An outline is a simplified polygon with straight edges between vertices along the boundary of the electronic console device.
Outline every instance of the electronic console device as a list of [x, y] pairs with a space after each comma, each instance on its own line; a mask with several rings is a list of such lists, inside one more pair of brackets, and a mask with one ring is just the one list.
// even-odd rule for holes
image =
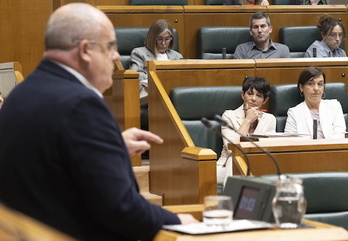
[[225, 187], [222, 194], [224, 195], [231, 196], [234, 207], [234, 213], [233, 217], [236, 219], [242, 219], [257, 220], [269, 222], [273, 223], [274, 219], [272, 211], [272, 200], [274, 196], [276, 191], [276, 187], [274, 182], [257, 177], [247, 176], [232, 176], [228, 178]]

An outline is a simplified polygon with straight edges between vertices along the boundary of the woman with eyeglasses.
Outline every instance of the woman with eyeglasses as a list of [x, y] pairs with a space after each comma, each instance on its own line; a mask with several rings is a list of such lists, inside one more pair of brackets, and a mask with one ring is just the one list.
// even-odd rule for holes
[[150, 27], [144, 42], [145, 47], [140, 47], [133, 49], [131, 54], [130, 65], [130, 69], [135, 70], [139, 73], [140, 100], [141, 104], [146, 104], [148, 95], [147, 61], [154, 60], [170, 60], [181, 59], [184, 57], [179, 53], [171, 48], [174, 48], [175, 41], [173, 37], [173, 30], [170, 24], [167, 20], [162, 19], [158, 19]]
[[333, 18], [328, 15], [324, 15], [319, 18], [318, 25], [322, 39], [321, 41], [316, 40], [307, 50], [304, 57], [346, 57], [346, 53], [340, 46], [342, 41], [345, 37], [345, 29], [343, 24], [337, 19]]
[[345, 137], [346, 127], [342, 107], [339, 101], [335, 99], [321, 99], [325, 97], [325, 73], [318, 67], [311, 66], [302, 71], [299, 77], [297, 86], [305, 100], [293, 108], [289, 108], [287, 115], [288, 115], [285, 128], [285, 133], [296, 134], [307, 136], [313, 139], [326, 139], [343, 138]]

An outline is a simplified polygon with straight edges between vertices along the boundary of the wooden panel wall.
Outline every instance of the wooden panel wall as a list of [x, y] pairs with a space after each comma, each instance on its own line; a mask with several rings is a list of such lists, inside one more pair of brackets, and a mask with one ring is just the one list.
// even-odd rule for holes
[[34, 69], [41, 59], [44, 48], [44, 44], [43, 35], [46, 22], [53, 9], [53, 2], [49, 0], [22, 0], [8, 1], [2, 0], [0, 3], [0, 21], [1, 25], [0, 44], [1, 47], [0, 62], [10, 62], [17, 61], [22, 65], [24, 77], [26, 76]]
[[[197, 58], [197, 29], [203, 26], [247, 26], [250, 15], [256, 11], [267, 11], [271, 18], [273, 29], [272, 38], [275, 42], [279, 40], [278, 34], [279, 28], [283, 26], [316, 25], [318, 16], [327, 13], [337, 18], [341, 19], [346, 27], [348, 22], [347, 13], [347, 7], [343, 5], [317, 6], [278, 6], [274, 5], [266, 6], [204, 6], [204, 0], [189, 0], [189, 5], [183, 6], [151, 7], [145, 8], [141, 6], [129, 6], [129, 0], [31, 0], [30, 2], [22, 0], [14, 1], [0, 1], [0, 18], [2, 29], [0, 39], [0, 43], [2, 47], [0, 58], [0, 62], [8, 62], [17, 61], [22, 64], [24, 77], [26, 77], [36, 66], [41, 59], [44, 48], [43, 32], [48, 18], [54, 9], [64, 4], [72, 2], [84, 2], [99, 6], [111, 4], [117, 7], [113, 12], [105, 11], [113, 22], [116, 27], [148, 27], [155, 19], [162, 18], [167, 18], [178, 31], [179, 35], [179, 45], [180, 51], [185, 58]], [[346, 41], [346, 49], [348, 49], [348, 41]]]

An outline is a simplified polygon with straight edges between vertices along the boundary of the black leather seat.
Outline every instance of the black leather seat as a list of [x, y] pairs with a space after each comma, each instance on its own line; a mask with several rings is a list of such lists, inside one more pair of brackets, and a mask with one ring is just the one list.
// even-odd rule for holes
[[249, 33], [249, 27], [203, 27], [197, 30], [198, 48], [198, 57], [204, 59], [222, 59], [222, 49], [226, 47], [226, 59], [232, 59], [237, 45], [253, 40], [252, 36]]
[[130, 5], [188, 5], [188, 0], [130, 0]]
[[114, 29], [116, 33], [118, 45], [118, 51], [120, 55], [121, 59], [121, 62], [124, 68], [125, 69], [129, 69], [130, 54], [134, 48], [140, 47], [144, 46], [144, 41], [147, 34], [149, 28], [145, 27], [119, 27]]
[[223, 5], [226, 1], [227, 0], [205, 0], [205, 5]]
[[[348, 230], [348, 172], [321, 172], [317, 173], [303, 173], [289, 174], [303, 180], [304, 192], [307, 203], [307, 208], [305, 218], [311, 220], [322, 222], [342, 227]], [[262, 176], [267, 179], [276, 180], [277, 176], [273, 175]]]
[[319, 29], [315, 26], [292, 26], [290, 27], [283, 27], [279, 29], [279, 42], [288, 46], [290, 50], [290, 57], [295, 58], [300, 58], [304, 57], [306, 51], [311, 44], [316, 40], [322, 40]]
[[[276, 118], [277, 123], [276, 128], [276, 132], [284, 132], [286, 122], [287, 114], [288, 109], [295, 106], [304, 100], [300, 95], [300, 93], [297, 87], [297, 84], [284, 84], [282, 85], [277, 85], [271, 86], [272, 93], [270, 97], [269, 106], [270, 111]], [[341, 82], [334, 82], [330, 83], [325, 83], [325, 99], [337, 99], [341, 103], [347, 127], [348, 127], [348, 107], [346, 87], [345, 83]]]
[[[223, 143], [221, 137], [217, 135], [212, 131], [206, 128], [201, 122], [201, 118], [204, 117], [212, 121], [214, 116], [216, 114], [222, 115], [225, 110], [238, 108], [243, 102], [241, 95], [242, 86], [201, 86], [199, 87], [195, 86], [193, 87], [180, 87], [172, 89], [170, 93], [170, 98], [188, 132], [196, 146], [201, 147], [209, 148], [216, 152], [219, 158], [221, 152]], [[217, 122], [211, 121], [220, 133], [220, 126]]]

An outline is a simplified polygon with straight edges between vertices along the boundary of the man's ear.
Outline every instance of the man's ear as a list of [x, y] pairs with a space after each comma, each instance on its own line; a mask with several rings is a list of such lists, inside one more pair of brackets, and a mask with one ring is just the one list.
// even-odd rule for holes
[[79, 54], [82, 60], [86, 61], [90, 62], [91, 58], [91, 51], [90, 46], [91, 46], [88, 41], [89, 40], [83, 39], [85, 40], [82, 40], [79, 44], [78, 48]]
[[269, 26], [269, 30], [271, 34], [273, 29], [272, 27], [273, 26]]
[[252, 37], [252, 31], [253, 30], [249, 29], [249, 33]]

